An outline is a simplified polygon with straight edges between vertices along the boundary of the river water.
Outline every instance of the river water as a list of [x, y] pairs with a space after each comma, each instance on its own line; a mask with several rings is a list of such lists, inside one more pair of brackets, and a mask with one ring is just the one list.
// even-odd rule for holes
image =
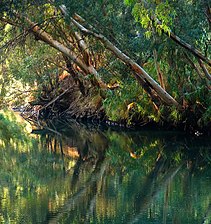
[[71, 121], [72, 122], [58, 124], [50, 129], [37, 131], [26, 138], [22, 135], [7, 139], [1, 139], [0, 144], [0, 223], [68, 223], [97, 223], [101, 224], [138, 223], [149, 224], [156, 223], [194, 224], [211, 223], [211, 140], [203, 136], [197, 137], [186, 136], [185, 134], [174, 132], [146, 130], [112, 130], [108, 128], [97, 127], [92, 125], [86, 125]]

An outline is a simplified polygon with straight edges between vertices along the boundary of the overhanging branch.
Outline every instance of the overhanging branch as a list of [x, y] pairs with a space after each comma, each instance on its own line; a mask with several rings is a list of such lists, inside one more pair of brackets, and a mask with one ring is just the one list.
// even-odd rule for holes
[[[168, 105], [173, 105], [177, 107], [177, 108], [181, 108], [178, 102], [170, 95], [153, 79], [148, 74], [145, 70], [128, 56], [119, 49], [106, 38], [106, 37], [99, 33], [97, 33], [92, 30], [87, 28], [80, 23], [79, 20], [85, 22], [83, 18], [78, 15], [76, 15], [75, 19], [71, 17], [70, 19], [73, 24], [83, 33], [87, 35], [91, 35], [93, 36], [102, 42], [106, 48], [110, 51], [118, 58], [131, 68], [135, 73], [137, 75], [141, 77], [141, 79], [145, 79], [147, 84], [148, 82], [152, 88], [163, 101]], [[78, 21], [75, 20], [77, 19]]]

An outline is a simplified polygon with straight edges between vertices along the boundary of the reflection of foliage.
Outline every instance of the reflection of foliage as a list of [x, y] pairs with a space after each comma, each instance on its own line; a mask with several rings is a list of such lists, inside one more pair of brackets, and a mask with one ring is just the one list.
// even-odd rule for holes
[[[71, 122], [69, 128], [62, 126], [58, 126], [56, 131], [50, 133], [45, 131], [41, 138], [33, 139], [22, 132], [25, 137], [27, 144], [23, 143], [10, 144], [6, 147], [2, 145], [0, 153], [0, 200], [3, 208], [0, 217], [2, 224], [15, 220], [18, 224], [23, 220], [28, 223], [37, 223], [41, 222], [54, 223], [111, 223], [119, 223], [119, 219], [124, 223], [137, 222], [141, 220], [145, 223], [157, 222], [162, 223], [165, 218], [169, 222], [188, 223], [198, 223], [206, 214], [206, 220], [210, 220], [209, 205], [211, 198], [209, 192], [210, 180], [206, 177], [210, 177], [210, 153], [203, 139], [187, 139], [183, 136], [172, 133], [134, 131], [116, 132], [109, 130], [105, 131], [94, 129], [92, 125], [88, 126], [81, 126], [76, 122]], [[58, 131], [62, 131], [62, 137], [54, 134]], [[58, 154], [63, 151], [63, 156]], [[75, 157], [71, 158], [74, 152]], [[182, 205], [183, 209], [179, 209]]]
[[[182, 136], [176, 136], [169, 133], [165, 133], [166, 137], [162, 137], [158, 134], [152, 135], [152, 132], [147, 133], [143, 132], [124, 132], [120, 133], [107, 130], [106, 135], [110, 142], [105, 161], [97, 164], [99, 169], [86, 169], [87, 166], [83, 163], [73, 168], [80, 175], [74, 183], [74, 193], [61, 208], [59, 213], [51, 219], [52, 223], [56, 220], [60, 223], [78, 222], [99, 223], [109, 223], [111, 219], [113, 223], [118, 223], [121, 219], [124, 223], [137, 222], [142, 219], [146, 223], [158, 220], [162, 223], [163, 218], [167, 219], [171, 222], [179, 212], [174, 207], [179, 207], [184, 204], [186, 210], [180, 211], [180, 215], [177, 219], [179, 223], [197, 223], [206, 212], [209, 204], [203, 196], [199, 206], [194, 200], [190, 200], [187, 196], [195, 192], [198, 198], [196, 187], [191, 188], [192, 181], [197, 185], [203, 186], [199, 179], [199, 175], [204, 175], [204, 156], [208, 153], [206, 145], [199, 155], [198, 150], [200, 146], [185, 140]], [[106, 161], [106, 169], [103, 176], [101, 172], [104, 163]], [[102, 175], [101, 178], [96, 181], [97, 175]], [[186, 179], [190, 177], [190, 183], [186, 183]], [[192, 210], [185, 204], [187, 203], [192, 206]], [[169, 217], [165, 216], [166, 213], [170, 213]], [[93, 141], [93, 148], [97, 148]], [[197, 176], [197, 179], [193, 178], [193, 174]], [[165, 205], [162, 204], [165, 200]], [[197, 211], [197, 216], [194, 215]]]
[[[41, 201], [41, 197], [52, 194], [48, 189], [51, 184], [52, 179], [56, 180], [57, 176], [63, 176], [63, 161], [60, 156], [56, 156], [43, 149], [39, 141], [31, 136], [25, 131], [24, 126], [17, 122], [15, 115], [11, 112], [8, 111], [0, 114], [0, 185], [0, 199], [2, 207], [1, 208], [0, 223], [10, 223], [12, 219], [21, 224], [23, 218], [27, 223], [31, 223], [33, 221], [27, 219], [33, 217], [33, 212], [28, 205], [29, 201], [31, 201], [31, 206], [36, 210], [39, 215], [37, 218], [36, 224], [40, 220], [42, 221], [43, 208], [47, 209], [46, 201]], [[59, 204], [61, 199], [57, 199]], [[27, 215], [31, 213], [31, 217]], [[34, 199], [34, 205], [32, 202]]]
[[3, 144], [9, 144], [10, 142], [11, 141], [16, 142], [20, 142], [20, 139], [22, 143], [27, 141], [27, 137], [24, 132], [24, 126], [20, 124], [17, 123], [15, 115], [12, 112], [6, 111], [4, 113], [0, 113], [0, 145]]
[[[165, 159], [171, 159], [171, 165], [175, 165], [180, 164], [183, 158], [183, 153], [180, 151], [184, 150], [185, 146], [181, 144], [177, 144], [177, 150], [173, 150], [167, 153], [166, 151], [165, 140], [158, 137], [151, 137], [149, 142], [149, 136], [132, 132], [126, 133], [121, 135], [117, 133], [113, 132], [109, 134], [109, 138], [111, 142], [110, 148], [107, 152], [113, 163], [120, 167], [124, 166], [128, 168], [139, 169], [136, 165], [141, 163], [149, 173], [151, 165], [155, 163], [156, 160], [162, 156]], [[145, 165], [144, 161], [147, 162]]]
[[[203, 215], [207, 215], [206, 219], [210, 221], [209, 208], [210, 195], [207, 195], [207, 191], [202, 189], [204, 185], [209, 188], [209, 184], [204, 182], [200, 176], [207, 175], [205, 170], [210, 171], [208, 166], [210, 154], [208, 145], [203, 147], [201, 143], [196, 141], [184, 143], [184, 139], [180, 137], [176, 138], [172, 135], [167, 134], [167, 138], [162, 138], [158, 136], [150, 136], [145, 133], [140, 132], [130, 133], [125, 134], [110, 133], [109, 138], [111, 142], [111, 146], [106, 155], [110, 158], [110, 164], [113, 178], [108, 188], [113, 189], [117, 189], [115, 199], [119, 204], [112, 210], [124, 211], [126, 207], [128, 214], [134, 213], [136, 217], [126, 215], [125, 222], [129, 216], [130, 221], [136, 223], [141, 220], [150, 223], [155, 219], [161, 223], [164, 218], [171, 222], [176, 219], [178, 223], [197, 223], [204, 218]], [[198, 201], [198, 186], [200, 188], [201, 202]], [[119, 220], [121, 217], [117, 213], [114, 220]], [[127, 198], [122, 200], [122, 194]], [[183, 210], [179, 209], [181, 206], [185, 206]], [[122, 175], [122, 181], [118, 178]], [[113, 205], [114, 201], [107, 206]], [[169, 218], [165, 215], [170, 213]], [[106, 192], [110, 195], [112, 192]], [[117, 193], [121, 190], [121, 194]], [[193, 199], [190, 195], [194, 195]], [[165, 200], [165, 205], [162, 204]], [[150, 211], [150, 218], [148, 215]]]

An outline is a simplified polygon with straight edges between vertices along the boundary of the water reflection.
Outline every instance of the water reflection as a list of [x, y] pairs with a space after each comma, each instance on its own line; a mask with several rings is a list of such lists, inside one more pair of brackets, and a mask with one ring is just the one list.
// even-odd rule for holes
[[0, 164], [1, 168], [0, 197], [0, 222], [6, 223], [128, 223], [211, 223], [211, 193], [210, 189], [211, 179], [210, 165], [211, 161], [210, 146], [210, 140], [201, 138], [192, 139], [180, 134], [172, 133], [164, 133], [152, 131], [147, 132], [141, 131], [120, 131], [104, 130], [72, 121], [67, 124], [60, 124], [47, 130], [34, 131], [35, 135], [39, 133], [40, 139], [32, 144], [24, 144], [27, 149], [23, 153], [20, 146], [2, 147]]

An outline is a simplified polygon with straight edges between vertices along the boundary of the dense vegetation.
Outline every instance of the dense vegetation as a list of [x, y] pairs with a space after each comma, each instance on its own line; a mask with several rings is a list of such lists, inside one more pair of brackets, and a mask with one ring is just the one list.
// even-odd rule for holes
[[72, 116], [77, 118], [108, 119], [128, 125], [143, 125], [154, 122], [160, 125], [180, 127], [193, 132], [197, 130], [207, 132], [211, 123], [211, 101], [210, 86], [211, 76], [210, 45], [211, 11], [209, 3], [205, 0], [196, 1], [192, 0], [168, 1], [147, 0], [143, 1], [129, 0], [69, 1], [36, 1], [30, 0], [20, 1], [2, 0], [0, 4], [0, 47], [1, 52], [0, 83], [0, 107], [22, 105], [30, 102], [30, 110], [35, 112], [37, 117], [51, 119], [63, 116]]

